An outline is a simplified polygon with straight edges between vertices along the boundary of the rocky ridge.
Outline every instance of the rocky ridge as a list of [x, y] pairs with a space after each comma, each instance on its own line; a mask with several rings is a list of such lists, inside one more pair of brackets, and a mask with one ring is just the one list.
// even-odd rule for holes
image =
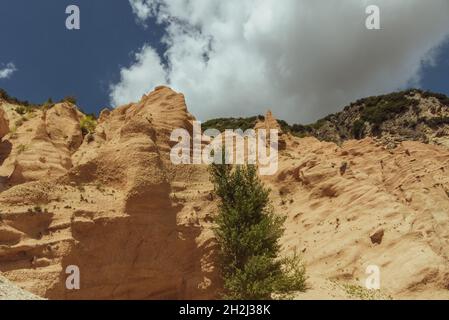
[[422, 91], [417, 89], [413, 89], [405, 91], [361, 99], [345, 107], [343, 111], [325, 118], [312, 125], [310, 132], [319, 139], [338, 143], [352, 139], [362, 139], [366, 137], [372, 137], [386, 145], [393, 148], [404, 141], [416, 141], [449, 147], [449, 98], [445, 95]]

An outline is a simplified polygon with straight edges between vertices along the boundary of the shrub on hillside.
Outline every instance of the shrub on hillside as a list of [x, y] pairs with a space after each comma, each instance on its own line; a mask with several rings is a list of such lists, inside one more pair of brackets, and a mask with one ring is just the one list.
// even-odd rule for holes
[[80, 122], [80, 126], [83, 134], [85, 136], [89, 134], [93, 134], [95, 131], [97, 125], [97, 121], [93, 115], [87, 115], [83, 117]]
[[363, 138], [364, 137], [365, 123], [364, 121], [359, 119], [354, 122], [352, 128], [352, 134], [353, 138], [358, 139], [358, 140]]
[[18, 99], [9, 95], [5, 90], [0, 88], [0, 99], [1, 99], [11, 104], [24, 106], [27, 107], [37, 107], [37, 105], [35, 104], [33, 104], [26, 100], [25, 101], [21, 100]]
[[442, 104], [449, 107], [449, 97], [443, 94], [436, 93], [429, 91], [421, 91], [421, 95], [425, 98], [427, 98], [432, 97], [436, 99]]
[[362, 100], [364, 107], [362, 111], [361, 118], [363, 121], [371, 123], [375, 128], [379, 128], [382, 123], [388, 120], [392, 119], [396, 116], [407, 111], [412, 107], [416, 106], [419, 102], [416, 100], [408, 97], [408, 95], [404, 92], [399, 92], [377, 97], [372, 97]]
[[18, 106], [20, 107], [17, 107], [14, 109], [16, 113], [18, 113], [20, 115], [24, 115], [28, 112], [26, 108], [27, 107], [22, 106]]
[[429, 127], [433, 128], [437, 128], [444, 125], [449, 125], [449, 117], [435, 117], [437, 118], [425, 119], [424, 121]]
[[69, 103], [75, 105], [77, 104], [77, 98], [73, 96], [68, 96], [64, 98], [63, 98], [61, 102], [64, 102]]
[[214, 119], [207, 121], [202, 124], [202, 130], [205, 131], [209, 129], [215, 129], [223, 133], [226, 130], [235, 130], [240, 129], [244, 131], [254, 128], [258, 120], [264, 120], [264, 116], [255, 116], [257, 117], [241, 118], [222, 118]]

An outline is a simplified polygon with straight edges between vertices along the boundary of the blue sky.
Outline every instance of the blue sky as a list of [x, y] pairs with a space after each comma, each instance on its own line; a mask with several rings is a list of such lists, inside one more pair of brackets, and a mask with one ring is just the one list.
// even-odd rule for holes
[[[109, 105], [109, 84], [118, 81], [120, 65], [128, 65], [132, 60], [132, 52], [149, 42], [161, 47], [159, 40], [163, 31], [158, 25], [146, 29], [135, 23], [135, 19], [128, 1], [94, 0], [67, 1], [63, 0], [41, 0], [37, 1], [23, 0], [0, 0], [3, 13], [0, 22], [0, 36], [2, 43], [0, 54], [0, 63], [14, 63], [17, 70], [9, 79], [0, 79], [0, 86], [12, 95], [25, 100], [40, 102], [52, 97], [55, 101], [69, 95], [75, 95], [80, 105], [88, 112], [97, 112], [104, 107]], [[65, 26], [66, 15], [65, 10], [69, 4], [77, 4], [81, 11], [81, 30], [68, 31]]]
[[[123, 82], [125, 90], [129, 88], [121, 73], [136, 64], [136, 53], [147, 54], [148, 50], [141, 49], [145, 45], [161, 57], [167, 48], [161, 40], [167, 25], [155, 23], [156, 16], [147, 15], [139, 22], [128, 0], [41, 0], [37, 1], [23, 0], [0, 0], [2, 11], [0, 26], [1, 49], [0, 54], [0, 71], [12, 62], [17, 70], [8, 78], [0, 79], [0, 86], [13, 96], [34, 102], [42, 102], [51, 97], [56, 100], [69, 95], [77, 96], [79, 105], [87, 112], [98, 112], [105, 107], [111, 105], [111, 85]], [[215, 116], [262, 114], [263, 110], [250, 106], [253, 101], [249, 98], [265, 91], [263, 81], [255, 91], [246, 90], [243, 85], [232, 85], [233, 79], [226, 79], [226, 87], [216, 81], [214, 74], [205, 69], [194, 68], [204, 70], [204, 74], [192, 75], [192, 79], [205, 78], [206, 84], [201, 83], [197, 86], [204, 89], [198, 94], [186, 85], [189, 79], [180, 79], [179, 73], [188, 76], [191, 69], [182, 70], [166, 76], [172, 79], [175, 89], [186, 92], [187, 102], [192, 104], [193, 113], [203, 120]], [[367, 83], [367, 87], [372, 89], [355, 90], [339, 99], [317, 101], [317, 106], [309, 109], [318, 111], [296, 111], [289, 107], [279, 108], [280, 117], [297, 121], [301, 115], [302, 122], [307, 122], [340, 109], [345, 103], [368, 94], [375, 94], [394, 90], [402, 86], [393, 83], [386, 86], [377, 86]], [[434, 63], [423, 67], [420, 72], [421, 76], [420, 87], [449, 95], [449, 42], [445, 43], [434, 57]], [[72, 3], [78, 5], [81, 10], [81, 30], [70, 31], [65, 28], [65, 8]], [[240, 100], [242, 105], [235, 108], [227, 108], [214, 105], [207, 109], [201, 105], [201, 99], [207, 100], [216, 95], [220, 95], [219, 101], [226, 99], [221, 97], [222, 91], [227, 93], [222, 95], [230, 99], [229, 104], [237, 105]], [[133, 97], [149, 91], [162, 80], [153, 77], [139, 87], [139, 91], [133, 91]], [[170, 34], [173, 41], [183, 42], [186, 32]], [[182, 66], [179, 55], [173, 54], [170, 59], [172, 64]], [[152, 70], [153, 65], [161, 64], [165, 68], [165, 62], [156, 61], [152, 64], [147, 71], [152, 74], [163, 71]], [[218, 46], [208, 52], [212, 58], [219, 57]], [[271, 102], [264, 105], [259, 101], [254, 101], [263, 108], [274, 108]], [[241, 90], [234, 101], [230, 96], [233, 90]], [[207, 33], [207, 21], [203, 21], [205, 30], [200, 35]], [[213, 90], [206, 83], [217, 83]], [[172, 45], [172, 52], [177, 52], [177, 45]], [[388, 46], [379, 50], [386, 52], [388, 57]], [[233, 65], [226, 65], [226, 70], [232, 70]], [[307, 102], [314, 103], [316, 99], [308, 98]], [[296, 92], [294, 87], [284, 92]], [[219, 40], [221, 35], [211, 32]], [[164, 13], [172, 14], [171, 8]], [[143, 20], [147, 26], [143, 27]]]
[[436, 92], [443, 93], [449, 96], [449, 41], [441, 47], [440, 52], [437, 56], [434, 65], [426, 65], [423, 69], [422, 81], [420, 86], [424, 89]]

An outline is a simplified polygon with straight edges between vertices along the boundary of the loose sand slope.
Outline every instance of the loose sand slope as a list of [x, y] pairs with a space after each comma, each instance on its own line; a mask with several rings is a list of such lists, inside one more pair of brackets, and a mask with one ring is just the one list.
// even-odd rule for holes
[[327, 279], [356, 286], [365, 284], [366, 268], [371, 265], [380, 266], [382, 292], [395, 298], [449, 298], [449, 242], [449, 150], [415, 142], [404, 142], [396, 150], [388, 151], [370, 139], [346, 142], [341, 148], [333, 144], [323, 143], [311, 138], [293, 141], [286, 152], [282, 156], [280, 173], [269, 181], [277, 210], [287, 214], [286, 233], [283, 242], [286, 250], [296, 250], [303, 253], [311, 278]]

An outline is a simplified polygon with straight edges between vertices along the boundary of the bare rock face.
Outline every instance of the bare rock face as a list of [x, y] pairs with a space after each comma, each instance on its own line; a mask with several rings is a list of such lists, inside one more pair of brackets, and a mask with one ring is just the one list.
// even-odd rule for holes
[[[172, 165], [169, 159], [171, 131], [178, 128], [192, 129], [193, 118], [187, 111], [183, 95], [163, 87], [143, 98], [139, 103], [123, 106], [109, 112], [104, 112], [94, 135], [81, 140], [78, 111], [66, 105], [58, 105], [32, 120], [36, 129], [27, 137], [33, 142], [28, 150], [16, 158], [10, 181], [16, 185], [0, 194], [2, 217], [0, 221], [0, 269], [10, 279], [27, 289], [46, 298], [61, 299], [105, 299], [212, 298], [215, 294], [211, 283], [215, 273], [207, 258], [211, 251], [210, 235], [204, 235], [201, 214], [197, 208], [205, 208], [204, 204], [193, 205], [202, 197], [204, 183], [207, 179], [206, 167], [177, 168]], [[81, 276], [81, 290], [70, 291], [65, 288], [66, 268], [71, 265], [79, 266]], [[45, 154], [48, 160], [38, 163], [37, 154]]]
[[[335, 143], [320, 142], [314, 138], [294, 139], [288, 151], [281, 154], [279, 171], [276, 176], [264, 178], [272, 190], [282, 190], [282, 196], [277, 192], [272, 193], [273, 204], [278, 207], [278, 211], [287, 214], [286, 232], [281, 243], [286, 253], [301, 253], [306, 262], [311, 287], [310, 291], [297, 297], [301, 299], [327, 297], [340, 299], [361, 297], [344, 294], [335, 296], [334, 283], [354, 285], [364, 289], [368, 266], [378, 266], [381, 273], [381, 291], [385, 297], [402, 298], [449, 299], [449, 244], [448, 240], [449, 206], [449, 148], [408, 141], [402, 143], [391, 151], [369, 138], [359, 141], [351, 140], [338, 147]], [[347, 163], [345, 173], [341, 175], [341, 166], [343, 162]], [[323, 285], [323, 281], [327, 281], [328, 285]]]
[[0, 106], [0, 141], [9, 131], [9, 122], [3, 109]]
[[267, 135], [268, 135], [270, 134], [270, 130], [277, 130], [279, 134], [278, 135], [278, 149], [281, 150], [285, 150], [286, 148], [286, 138], [282, 129], [275, 117], [273, 115], [271, 111], [268, 111], [263, 121], [258, 121], [255, 127], [255, 130], [263, 129], [266, 130]]
[[72, 167], [71, 155], [80, 145], [83, 139], [80, 127], [80, 119], [81, 115], [77, 109], [72, 105], [64, 103], [58, 104], [48, 110], [36, 110], [28, 115], [16, 121], [16, 126], [14, 134], [9, 136], [9, 141], [13, 141], [14, 147], [5, 164], [5, 168], [9, 168], [8, 182], [12, 184], [24, 183], [24, 182], [41, 180], [47, 177], [52, 177], [66, 174]]

